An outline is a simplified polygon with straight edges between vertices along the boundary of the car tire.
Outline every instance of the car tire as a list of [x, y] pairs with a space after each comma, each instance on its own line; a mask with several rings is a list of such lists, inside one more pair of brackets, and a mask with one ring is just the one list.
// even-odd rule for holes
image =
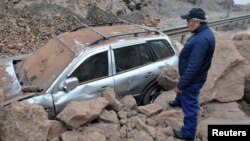
[[156, 84], [152, 86], [146, 91], [144, 96], [142, 100], [142, 105], [144, 105], [149, 104], [154, 102], [154, 101], [157, 97], [158, 96], [160, 95], [161, 91], [164, 91], [164, 88]]

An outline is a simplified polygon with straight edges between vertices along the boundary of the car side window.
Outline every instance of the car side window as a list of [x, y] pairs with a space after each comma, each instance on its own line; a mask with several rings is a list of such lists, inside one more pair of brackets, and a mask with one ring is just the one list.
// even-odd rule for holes
[[141, 45], [137, 45], [125, 47], [117, 49], [114, 49], [114, 53], [116, 65], [116, 72], [120, 72], [123, 71], [140, 66], [147, 63], [151, 61], [149, 55], [147, 53], [143, 44], [139, 44]]
[[70, 77], [77, 77], [80, 83], [91, 80], [103, 77], [108, 76], [108, 52], [104, 52], [97, 54], [93, 56], [92, 56], [86, 60], [74, 71]]
[[174, 55], [174, 51], [170, 45], [169, 43], [168, 43], [164, 40], [158, 40], [154, 41], [150, 41], [148, 42], [153, 51], [155, 55], [156, 59], [160, 59], [169, 57]]

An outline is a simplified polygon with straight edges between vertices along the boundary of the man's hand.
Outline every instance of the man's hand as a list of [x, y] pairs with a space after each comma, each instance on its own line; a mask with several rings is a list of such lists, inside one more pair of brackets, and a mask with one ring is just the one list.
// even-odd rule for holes
[[175, 92], [177, 93], [181, 93], [183, 91], [181, 90], [177, 87], [175, 87]]

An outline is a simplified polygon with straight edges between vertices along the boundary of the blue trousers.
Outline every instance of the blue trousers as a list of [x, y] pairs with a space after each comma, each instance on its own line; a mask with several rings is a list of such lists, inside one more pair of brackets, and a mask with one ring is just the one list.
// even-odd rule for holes
[[195, 137], [195, 132], [196, 134], [198, 116], [199, 108], [199, 96], [200, 90], [204, 84], [205, 83], [195, 83], [191, 84], [180, 93], [177, 93], [175, 100], [182, 108], [184, 115], [184, 119], [183, 121], [184, 125], [181, 130], [181, 134], [185, 137], [191, 137], [191, 138]]

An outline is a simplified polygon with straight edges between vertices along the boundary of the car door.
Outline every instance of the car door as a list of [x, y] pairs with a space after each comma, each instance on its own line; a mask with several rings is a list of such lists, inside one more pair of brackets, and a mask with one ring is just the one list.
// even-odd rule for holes
[[56, 111], [59, 112], [71, 101], [87, 100], [102, 96], [102, 92], [107, 86], [112, 87], [114, 86], [111, 67], [110, 51], [106, 49], [106, 51], [99, 52], [92, 55], [84, 59], [82, 63], [74, 70], [70, 73], [66, 79], [72, 78], [74, 77], [78, 78], [79, 82], [79, 85], [74, 89], [68, 92], [62, 90], [55, 93], [53, 95], [54, 102]]
[[141, 95], [143, 92], [143, 90], [148, 83], [155, 79], [155, 74], [154, 69], [151, 64], [152, 63], [152, 59], [149, 55], [146, 49], [146, 44], [145, 40], [140, 42], [132, 43], [128, 43], [124, 44], [124, 43], [119, 44], [111, 45], [112, 49], [112, 55], [113, 67], [114, 77], [115, 91], [119, 97], [123, 97], [124, 95], [131, 94], [136, 97]]

